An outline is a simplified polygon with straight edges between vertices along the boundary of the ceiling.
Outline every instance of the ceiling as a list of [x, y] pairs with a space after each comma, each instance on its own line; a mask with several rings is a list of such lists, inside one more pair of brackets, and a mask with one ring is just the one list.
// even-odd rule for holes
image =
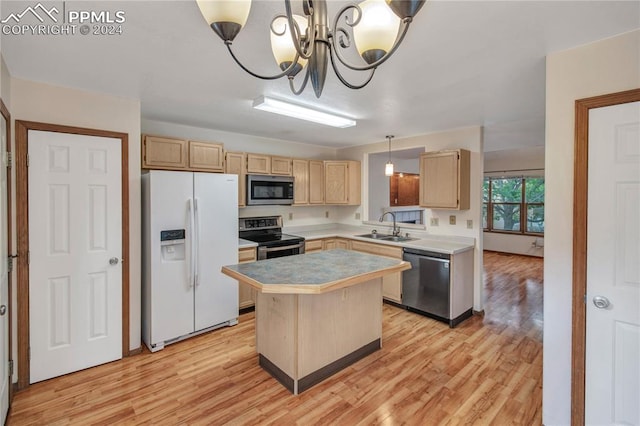
[[[378, 69], [371, 83], [362, 90], [351, 90], [343, 86], [330, 69], [322, 97], [317, 100], [310, 86], [300, 97], [291, 93], [286, 79], [271, 81], [258, 80], [241, 71], [228, 54], [224, 45], [205, 23], [194, 1], [41, 1], [47, 8], [55, 4], [62, 11], [124, 11], [127, 20], [122, 25], [122, 35], [1, 35], [2, 54], [13, 77], [99, 92], [140, 100], [142, 118], [337, 148], [385, 141], [385, 135], [394, 134], [396, 139], [454, 128], [485, 125], [485, 151], [544, 144], [545, 80], [545, 58], [547, 54], [640, 28], [640, 1], [495, 1], [429, 1], [416, 17], [403, 43], [392, 58]], [[252, 69], [265, 75], [277, 72], [269, 45], [268, 29], [271, 17], [284, 11], [283, 1], [254, 1], [249, 21], [234, 43], [235, 53]], [[252, 100], [261, 95], [285, 99], [357, 119], [357, 127], [336, 129], [251, 109]], [[35, 5], [37, 1], [3, 1], [1, 5], [1, 19]], [[344, 1], [328, 1], [330, 21]], [[365, 76], [351, 75], [356, 82]]]

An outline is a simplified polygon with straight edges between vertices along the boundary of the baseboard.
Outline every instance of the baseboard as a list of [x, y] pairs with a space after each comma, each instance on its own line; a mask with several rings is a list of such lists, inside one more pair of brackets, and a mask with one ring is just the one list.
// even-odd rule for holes
[[138, 348], [131, 350], [129, 350], [128, 357], [136, 355], [141, 354], [143, 350], [143, 348], [144, 347], [140, 346]]
[[508, 256], [520, 256], [538, 259], [544, 260], [544, 256], [539, 256], [528, 254], [515, 253], [492, 250], [484, 249], [483, 252], [495, 253], [499, 255]]

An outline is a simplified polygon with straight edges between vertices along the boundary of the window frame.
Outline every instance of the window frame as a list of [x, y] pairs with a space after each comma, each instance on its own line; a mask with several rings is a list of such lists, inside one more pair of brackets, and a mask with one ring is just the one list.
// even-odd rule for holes
[[[482, 204], [484, 209], [486, 205], [487, 217], [486, 223], [488, 227], [483, 227], [483, 232], [497, 233], [511, 235], [524, 235], [529, 236], [544, 237], [544, 232], [531, 232], [527, 230], [527, 221], [529, 206], [540, 206], [544, 208], [545, 202], [526, 202], [525, 192], [527, 179], [544, 179], [544, 177], [534, 176], [511, 176], [499, 177], [485, 176], [483, 180], [483, 187], [488, 180], [488, 188], [487, 197], [488, 201], [484, 201], [484, 196]], [[520, 206], [520, 230], [511, 230], [493, 229], [493, 210], [494, 204], [508, 204]], [[498, 202], [494, 203], [492, 200], [492, 179], [521, 179], [521, 202]]]

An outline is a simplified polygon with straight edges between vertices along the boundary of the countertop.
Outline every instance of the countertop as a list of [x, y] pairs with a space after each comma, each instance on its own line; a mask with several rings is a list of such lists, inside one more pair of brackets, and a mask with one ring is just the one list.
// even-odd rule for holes
[[243, 248], [256, 247], [259, 245], [257, 243], [252, 241], [241, 239], [239, 237], [238, 242], [238, 247], [239, 249]]
[[367, 254], [348, 250], [337, 249], [300, 255], [268, 259], [256, 262], [224, 266], [222, 272], [231, 277], [252, 286], [264, 293], [297, 294], [320, 294], [361, 283], [369, 280], [405, 270], [410, 268], [410, 264], [402, 260]]
[[[374, 227], [358, 227], [337, 225], [320, 229], [291, 228], [283, 230], [283, 232], [303, 237], [307, 240], [311, 240], [327, 238], [347, 238], [362, 241], [399, 247], [404, 247], [437, 252], [453, 255], [474, 249], [475, 244], [475, 240], [469, 237], [431, 236], [423, 236], [416, 232], [410, 233], [410, 237], [418, 239], [404, 242], [395, 242], [363, 237], [357, 237], [357, 235], [369, 233]], [[387, 234], [386, 226], [384, 229], [378, 229], [379, 234]]]

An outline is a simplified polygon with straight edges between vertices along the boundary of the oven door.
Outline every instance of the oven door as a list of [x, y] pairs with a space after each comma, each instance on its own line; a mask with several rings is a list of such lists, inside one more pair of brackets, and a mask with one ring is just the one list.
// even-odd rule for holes
[[257, 259], [260, 260], [293, 255], [302, 254], [304, 253], [304, 240], [303, 242], [282, 246], [269, 247], [265, 246], [259, 246], [257, 249]]
[[281, 176], [247, 175], [247, 205], [292, 205], [294, 196], [293, 193], [293, 177]]

